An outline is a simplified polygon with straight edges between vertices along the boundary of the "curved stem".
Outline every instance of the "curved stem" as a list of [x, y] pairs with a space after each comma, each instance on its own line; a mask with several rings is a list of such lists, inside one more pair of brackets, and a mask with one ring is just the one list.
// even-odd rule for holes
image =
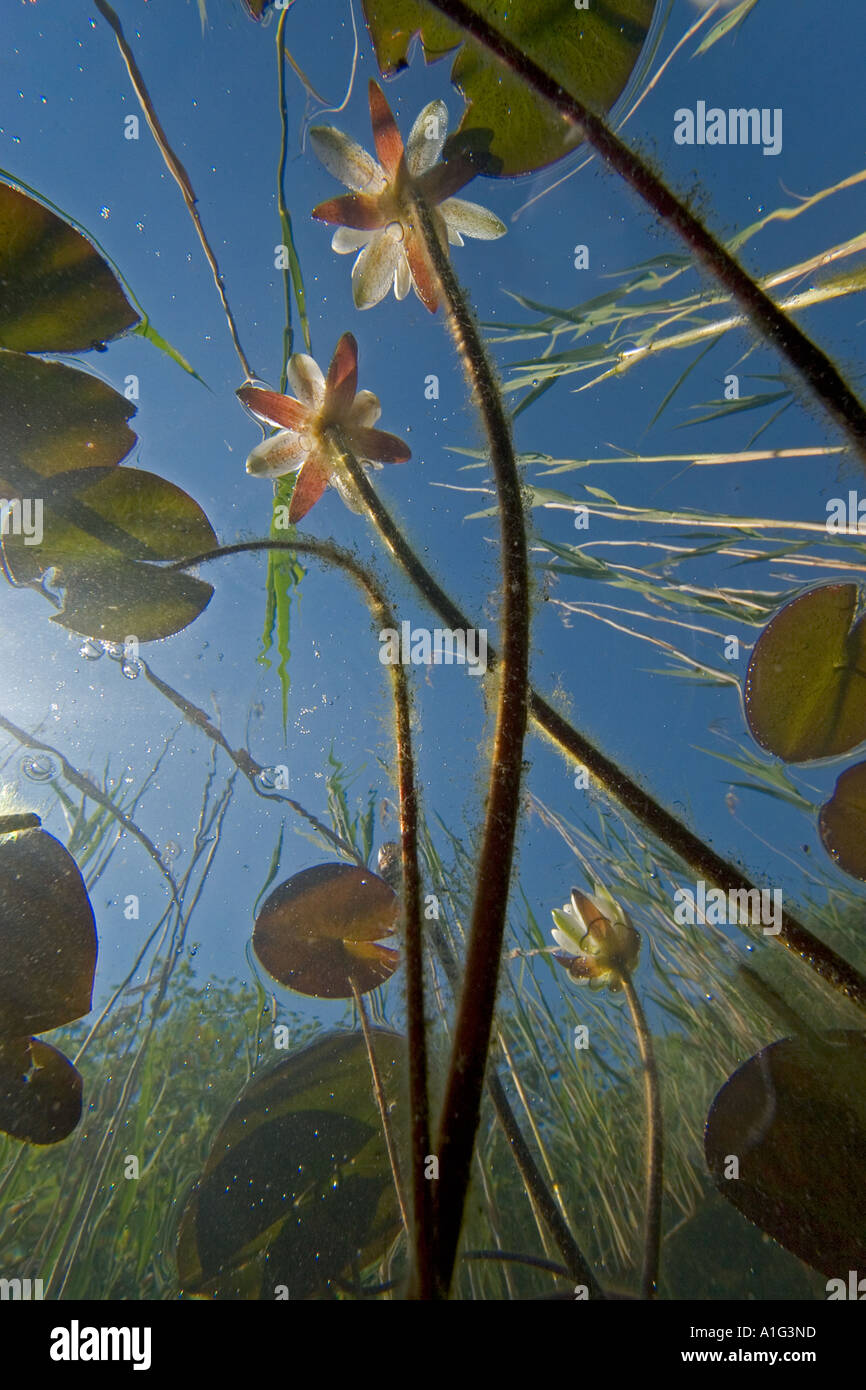
[[499, 30], [493, 27], [463, 0], [429, 0], [433, 6], [466, 31], [550, 103], [572, 124], [580, 127], [585, 138], [599, 154], [686, 244], [706, 271], [727, 288], [765, 338], [779, 350], [854, 447], [862, 459], [866, 460], [866, 410], [832, 361], [773, 301], [753, 280], [734, 257], [648, 167], [595, 113], [563, 88]]
[[622, 970], [620, 977], [635, 1029], [643, 1071], [646, 1114], [645, 1192], [646, 1196], [644, 1249], [641, 1284], [641, 1298], [650, 1299], [656, 1295], [659, 1270], [663, 1188], [663, 1121], [658, 1074], [653, 1051], [651, 1034], [643, 1009], [629, 973]]
[[439, 1296], [446, 1296], [451, 1282], [468, 1187], [491, 1036], [507, 910], [522, 777], [529, 668], [529, 573], [521, 487], [507, 418], [493, 368], [465, 296], [455, 276], [429, 208], [414, 185], [411, 193], [414, 214], [447, 306], [449, 323], [486, 430], [499, 504], [502, 573], [502, 616], [503, 648], [489, 786], [462, 991], [458, 1008], [437, 1143], [441, 1177], [437, 1188], [436, 1273]]
[[[394, 692], [400, 809], [407, 972], [407, 1002], [410, 1066], [409, 1086], [411, 1111], [414, 1275], [419, 1296], [430, 1297], [433, 1262], [431, 1183], [424, 1178], [425, 1161], [430, 1152], [429, 1109], [423, 979], [423, 948], [421, 932], [421, 883], [417, 852], [417, 798], [411, 737], [411, 708], [406, 668], [400, 663], [389, 666]], [[383, 628], [396, 628], [396, 619], [378, 582], [357, 558], [331, 542], [297, 538], [291, 541], [272, 539], [242, 542], [217, 548], [173, 563], [168, 569], [178, 571], [236, 554], [281, 550], [301, 554], [310, 554], [349, 573], [365, 594], [373, 619]]]
[[406, 1206], [398, 1155], [394, 1139], [387, 1099], [385, 1093], [377, 1060], [375, 1054], [369, 1020], [364, 999], [354, 979], [349, 977], [354, 999], [359, 1015], [371, 1070], [374, 1092], [380, 1116], [386, 1148], [391, 1169], [398, 1204], [404, 1228], [408, 1237], [411, 1231], [411, 1224]]
[[[754, 888], [753, 883], [666, 809], [564, 717], [530, 685], [529, 690], [529, 714], [537, 729], [547, 735], [556, 747], [589, 772], [615, 800], [703, 877], [727, 891]], [[357, 460], [348, 451], [343, 459], [355, 487], [380, 538], [433, 611], [439, 614], [450, 628], [472, 629], [473, 624], [425, 567], [391, 517]], [[794, 915], [783, 909], [777, 939], [830, 986], [860, 1008], [866, 1010], [866, 976], [808, 930]], [[488, 642], [487, 655], [488, 668], [493, 671], [500, 660], [496, 649]]]

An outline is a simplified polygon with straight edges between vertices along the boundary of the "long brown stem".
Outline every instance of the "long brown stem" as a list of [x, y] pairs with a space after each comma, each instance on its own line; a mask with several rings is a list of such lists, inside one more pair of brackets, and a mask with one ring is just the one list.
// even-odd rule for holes
[[753, 280], [730, 253], [650, 169], [595, 113], [562, 87], [498, 29], [491, 25], [463, 0], [429, 0], [432, 5], [468, 33], [551, 104], [572, 124], [580, 127], [583, 135], [599, 154], [688, 246], [703, 268], [728, 289], [766, 339], [780, 351], [854, 447], [862, 459], [866, 459], [866, 410], [827, 354], [817, 347]]
[[643, 1071], [646, 1115], [645, 1191], [646, 1195], [644, 1245], [641, 1285], [641, 1298], [652, 1299], [657, 1291], [660, 1255], [663, 1184], [663, 1122], [658, 1074], [654, 1056], [651, 1033], [640, 1001], [629, 973], [623, 970], [620, 976], [636, 1034]]
[[133, 52], [126, 38], [119, 18], [108, 0], [94, 0], [97, 9], [113, 30], [134, 91], [164, 162], [179, 188], [211, 270], [227, 322], [234, 347], [247, 379], [251, 380], [254, 376], [240, 342], [236, 323], [227, 298], [221, 273], [214, 253], [207, 238], [197, 207], [197, 198], [186, 170], [171, 146], [159, 119]]
[[474, 318], [443, 247], [429, 207], [419, 193], [413, 192], [414, 214], [447, 305], [449, 322], [484, 423], [497, 490], [500, 517], [503, 651], [489, 785], [462, 992], [459, 1002], [437, 1143], [441, 1177], [437, 1188], [436, 1273], [439, 1296], [447, 1297], [454, 1266], [469, 1181], [492, 1030], [518, 815], [526, 728], [529, 663], [529, 576], [522, 494], [507, 418], [493, 368]]
[[[529, 714], [537, 729], [547, 735], [558, 749], [587, 770], [622, 807], [649, 828], [652, 834], [677, 853], [699, 876], [727, 890], [753, 889], [752, 882], [668, 811], [618, 765], [607, 757], [530, 685], [529, 692]], [[472, 630], [473, 623], [430, 574], [396, 524], [357, 461], [347, 454], [345, 461], [355, 487], [378, 534], [426, 602], [453, 629]], [[834, 989], [862, 1009], [866, 1009], [866, 977], [830, 947], [813, 935], [792, 913], [783, 910], [777, 939]], [[494, 670], [500, 660], [496, 649], [488, 643], [487, 660], [489, 669]]]
[[[412, 1148], [413, 1238], [413, 1286], [429, 1298], [433, 1265], [432, 1208], [430, 1185], [423, 1176], [430, 1145], [426, 1034], [424, 1021], [423, 948], [421, 929], [421, 881], [417, 855], [417, 797], [411, 736], [411, 706], [407, 675], [402, 663], [389, 665], [394, 693], [403, 875], [403, 898], [407, 963], [411, 967], [409, 992], [410, 1096]], [[283, 551], [314, 556], [347, 572], [363, 591], [373, 617], [382, 629], [397, 627], [395, 617], [379, 583], [356, 557], [331, 542], [297, 538], [291, 540], [267, 539], [226, 545], [173, 563], [168, 569], [178, 571], [233, 555], [266, 551]], [[340, 432], [335, 431], [334, 447], [341, 452]]]

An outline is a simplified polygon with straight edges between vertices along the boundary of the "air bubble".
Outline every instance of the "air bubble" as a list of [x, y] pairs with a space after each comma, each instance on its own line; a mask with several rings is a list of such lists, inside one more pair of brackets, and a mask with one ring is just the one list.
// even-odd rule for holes
[[164, 861], [170, 862], [177, 858], [181, 853], [181, 847], [177, 842], [169, 841], [161, 848], [161, 856]]
[[79, 649], [80, 656], [87, 660], [95, 661], [99, 659], [103, 656], [105, 649], [104, 644], [97, 639], [88, 638]]
[[21, 770], [24, 776], [35, 782], [47, 782], [52, 780], [57, 776], [58, 768], [56, 762], [47, 754], [39, 753], [26, 756], [21, 763]]
[[276, 790], [278, 777], [278, 770], [274, 767], [266, 767], [261, 769], [255, 778], [256, 785], [262, 790], [268, 792]]
[[143, 668], [141, 661], [136, 659], [131, 659], [123, 658], [121, 665], [121, 673], [126, 679], [133, 680], [138, 678], [142, 672]]
[[114, 642], [104, 642], [104, 649], [110, 659], [121, 662], [124, 658], [125, 653], [123, 644]]

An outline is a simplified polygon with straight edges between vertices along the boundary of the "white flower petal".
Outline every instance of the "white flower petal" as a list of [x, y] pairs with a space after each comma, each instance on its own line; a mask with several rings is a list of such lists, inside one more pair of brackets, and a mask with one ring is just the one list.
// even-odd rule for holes
[[447, 134], [448, 112], [445, 103], [441, 100], [433, 100], [422, 110], [414, 123], [408, 138], [406, 149], [406, 157], [409, 171], [415, 178], [428, 171], [440, 158]]
[[369, 390], [358, 391], [349, 413], [348, 425], [369, 428], [376, 424], [381, 415], [381, 406], [377, 396]]
[[447, 237], [449, 244], [457, 246], [464, 246], [464, 240], [460, 233], [445, 222], [446, 227]]
[[399, 224], [391, 224], [374, 237], [359, 255], [352, 272], [352, 283], [354, 302], [358, 309], [369, 308], [380, 302], [388, 293], [393, 283], [398, 259], [402, 254], [402, 229]]
[[561, 946], [572, 954], [582, 951], [582, 943], [586, 934], [581, 924], [575, 922], [570, 912], [553, 910], [552, 915], [555, 925], [552, 931], [554, 938]]
[[325, 393], [325, 379], [318, 365], [311, 356], [304, 354], [294, 354], [289, 361], [287, 369], [288, 380], [297, 399], [316, 410], [322, 405]]
[[575, 942], [563, 932], [553, 927], [551, 934], [554, 940], [559, 947], [569, 955], [575, 955]]
[[369, 231], [339, 226], [334, 232], [331, 244], [332, 250], [339, 254], [356, 253], [366, 245], [376, 233]]
[[255, 447], [248, 456], [246, 463], [246, 473], [262, 477], [276, 477], [297, 471], [302, 465], [309, 451], [309, 441], [306, 436], [289, 430], [281, 430]]
[[325, 168], [352, 191], [376, 194], [382, 191], [388, 183], [384, 172], [374, 158], [346, 135], [333, 126], [311, 127], [309, 132], [310, 140], [315, 153]]
[[365, 509], [363, 503], [348, 480], [343, 478], [338, 471], [331, 473], [330, 484], [338, 493], [347, 507], [355, 513], [362, 513]]
[[396, 267], [394, 286], [396, 298], [401, 301], [407, 296], [412, 284], [412, 277], [407, 257], [404, 253], [399, 256]]
[[477, 204], [458, 198], [450, 198], [441, 203], [438, 210], [444, 216], [448, 229], [477, 239], [488, 240], [495, 239], [505, 234], [507, 229], [504, 223], [492, 212]]

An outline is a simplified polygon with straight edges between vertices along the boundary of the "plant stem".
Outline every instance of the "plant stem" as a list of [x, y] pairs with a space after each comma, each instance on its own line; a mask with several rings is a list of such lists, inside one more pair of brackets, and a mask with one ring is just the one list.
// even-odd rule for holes
[[354, 979], [350, 977], [350, 983], [359, 1015], [370, 1064], [374, 1092], [378, 1107], [398, 1204], [404, 1228], [408, 1238], [411, 1232], [411, 1224], [406, 1206], [398, 1154], [394, 1140], [389, 1110], [373, 1045], [373, 1040], [365, 1003]]
[[236, 323], [230, 307], [217, 261], [206, 234], [197, 207], [197, 198], [186, 170], [172, 148], [163, 129], [132, 50], [126, 38], [119, 18], [108, 0], [94, 0], [95, 6], [112, 29], [129, 75], [132, 86], [158, 148], [169, 171], [180, 190], [212, 273], [236, 352], [247, 379], [252, 380], [254, 376], [240, 342]]
[[507, 910], [522, 777], [529, 666], [529, 576], [522, 494], [508, 420], [493, 368], [468, 302], [455, 276], [429, 207], [412, 185], [413, 213], [447, 305], [449, 324], [484, 423], [498, 494], [501, 539], [503, 652], [488, 793], [462, 991], [458, 1008], [437, 1143], [441, 1174], [437, 1190], [436, 1273], [438, 1295], [446, 1298], [451, 1281], [469, 1182], [491, 1036]]
[[[752, 882], [683, 824], [573, 726], [531, 685], [529, 689], [529, 715], [539, 730], [546, 734], [557, 748], [589, 772], [620, 805], [642, 823], [702, 877], [727, 891], [754, 888]], [[357, 460], [347, 451], [344, 461], [351, 478], [384, 545], [397, 560], [426, 602], [453, 629], [471, 630], [474, 625], [428, 571], [391, 517]], [[775, 938], [835, 990], [861, 1009], [866, 1009], [866, 976], [808, 930], [794, 915], [783, 909], [780, 930]], [[488, 642], [487, 656], [488, 668], [494, 671], [500, 659], [495, 648]]]
[[492, 26], [463, 0], [430, 0], [431, 5], [469, 33], [577, 127], [598, 153], [687, 245], [703, 268], [728, 289], [766, 339], [780, 351], [855, 448], [861, 459], [866, 459], [866, 410], [829, 357], [773, 302], [706, 227], [608, 126], [601, 118], [560, 85], [499, 30]]
[[[410, 1059], [410, 1097], [412, 1146], [413, 1240], [413, 1286], [421, 1297], [430, 1298], [433, 1260], [431, 1183], [424, 1178], [425, 1159], [430, 1152], [429, 1109], [423, 979], [423, 945], [421, 931], [421, 881], [417, 855], [418, 806], [411, 738], [411, 707], [407, 674], [401, 663], [389, 665], [394, 693], [403, 876], [403, 901], [407, 966], [408, 1024]], [[290, 540], [271, 539], [243, 542], [217, 548], [173, 563], [168, 568], [176, 572], [232, 555], [279, 550], [302, 554], [309, 554], [348, 573], [363, 591], [374, 621], [381, 628], [396, 628], [397, 621], [378, 581], [358, 559], [332, 542], [298, 538]], [[335, 448], [340, 449], [339, 433], [335, 431]]]
[[629, 972], [622, 969], [620, 978], [630, 1011], [637, 1039], [643, 1071], [646, 1112], [646, 1158], [645, 1184], [646, 1198], [644, 1248], [641, 1285], [641, 1298], [651, 1299], [656, 1295], [659, 1270], [663, 1188], [663, 1121], [658, 1074], [653, 1051], [651, 1033], [642, 1007]]

